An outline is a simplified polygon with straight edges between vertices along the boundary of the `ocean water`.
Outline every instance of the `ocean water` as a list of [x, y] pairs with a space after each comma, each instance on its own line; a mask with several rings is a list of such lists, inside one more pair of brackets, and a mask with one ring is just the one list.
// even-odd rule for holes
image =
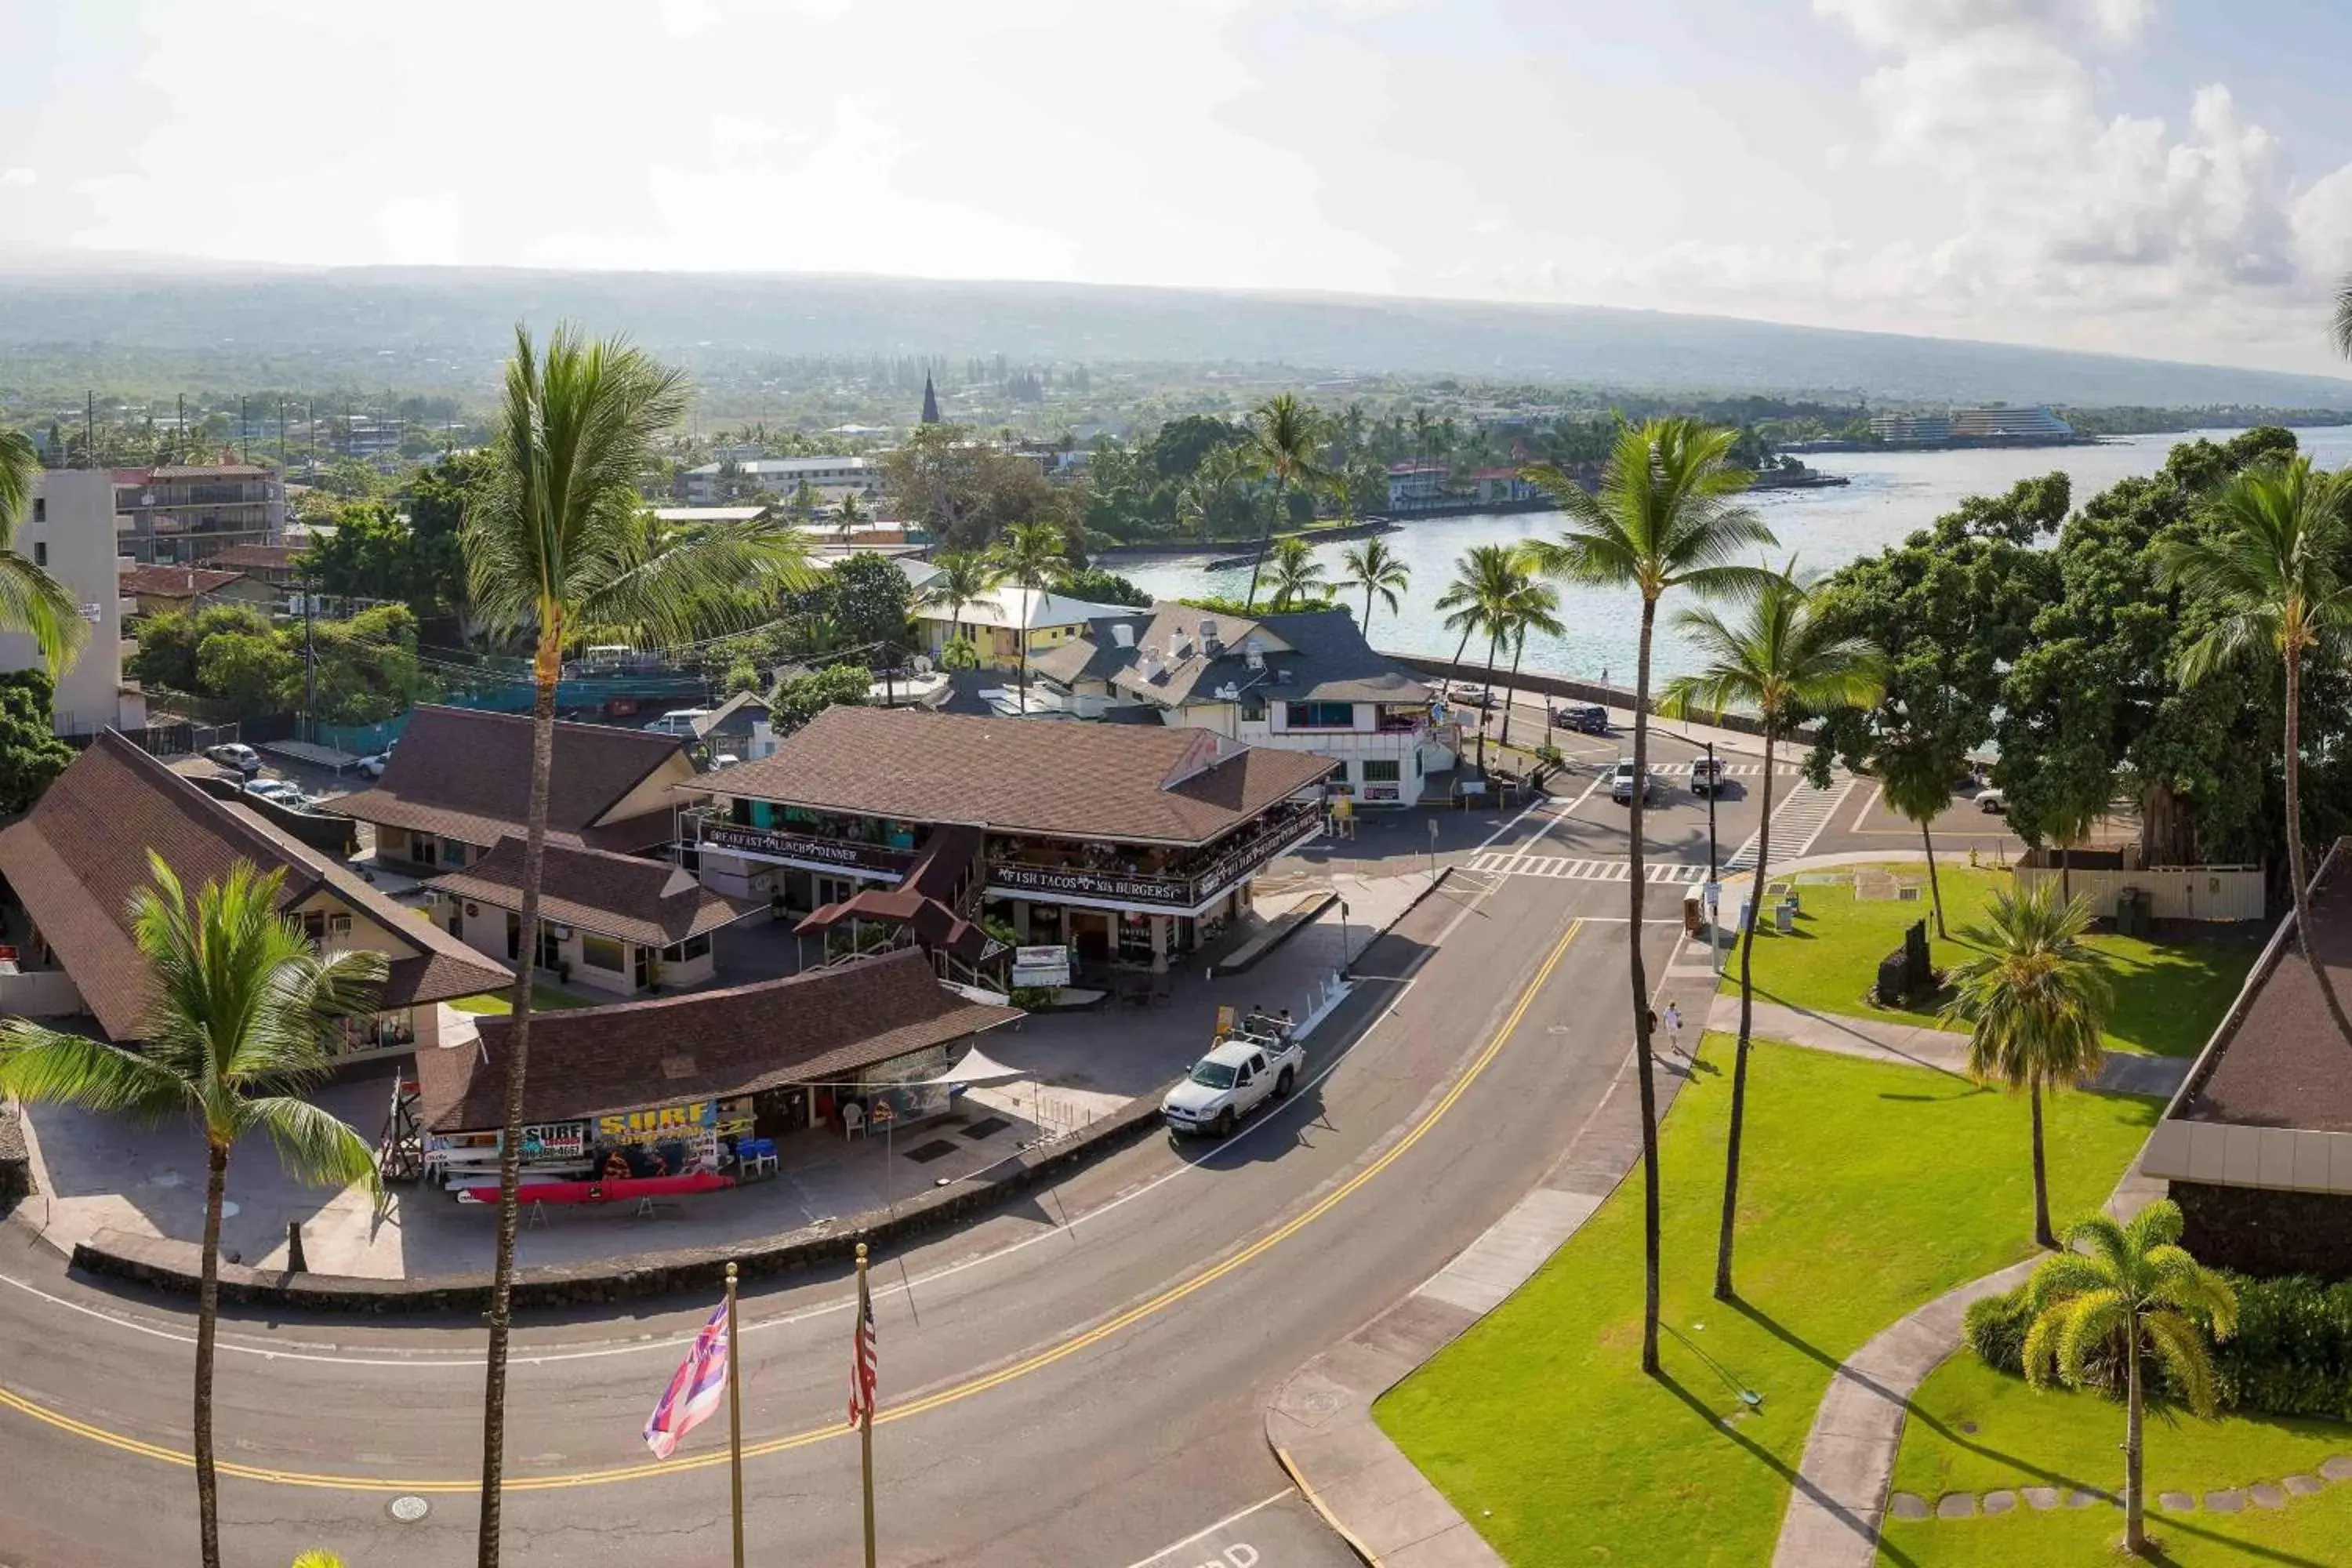
[[[2172, 445], [2201, 436], [2219, 440], [2236, 431], [2136, 436], [2093, 447], [1891, 453], [1826, 453], [1807, 458], [1814, 468], [1850, 478], [1849, 486], [1761, 493], [1753, 502], [1779, 539], [1775, 564], [1793, 554], [1802, 568], [1828, 570], [1900, 541], [1972, 495], [2000, 493], [2019, 479], [2063, 469], [2071, 474], [2075, 504], [2121, 479], [2157, 471]], [[1458, 557], [1473, 544], [1548, 536], [1559, 531], [1559, 514], [1539, 512], [1411, 521], [1385, 538], [1412, 571], [1412, 583], [1394, 615], [1376, 603], [1369, 631], [1375, 645], [1391, 650], [1451, 657], [1457, 642], [1436, 608]], [[1530, 637], [1524, 668], [1632, 685], [1638, 634], [1638, 599], [1627, 592], [1565, 587], [1560, 590], [1564, 637]], [[1175, 597], [1202, 593], [1243, 595], [1249, 570], [1208, 573], [1204, 556], [1114, 563], [1114, 568], [1156, 596]], [[2297, 430], [2302, 447], [2324, 468], [2352, 465], [2352, 426]], [[1671, 596], [1662, 607], [1654, 664], [1666, 677], [1690, 668], [1692, 658], [1672, 626], [1676, 603]], [[1330, 577], [1341, 575], [1339, 543], [1318, 550]], [[1463, 656], [1470, 664], [1483, 660], [1484, 647], [1473, 647]]]

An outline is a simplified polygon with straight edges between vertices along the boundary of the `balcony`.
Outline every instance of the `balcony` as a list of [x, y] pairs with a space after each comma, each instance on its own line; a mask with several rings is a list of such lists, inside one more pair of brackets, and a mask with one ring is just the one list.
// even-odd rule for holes
[[814, 837], [806, 834], [740, 825], [705, 813], [691, 813], [697, 843], [703, 848], [742, 853], [807, 868], [844, 870], [894, 881], [902, 879], [916, 858], [915, 853], [853, 840]]

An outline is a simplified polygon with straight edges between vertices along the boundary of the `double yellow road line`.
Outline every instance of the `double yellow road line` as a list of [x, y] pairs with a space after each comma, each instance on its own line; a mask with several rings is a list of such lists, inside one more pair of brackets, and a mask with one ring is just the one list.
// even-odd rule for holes
[[[1483, 1048], [1444, 1095], [1388, 1150], [1302, 1213], [1232, 1255], [1114, 1317], [1000, 1369], [876, 1413], [876, 1425], [891, 1424], [940, 1409], [1033, 1374], [1145, 1321], [1234, 1273], [1310, 1226], [1402, 1158], [1446, 1115], [1507, 1044], [1582, 928], [1578, 919], [1563, 933]], [[471, 1495], [478, 1490], [478, 1479], [397, 1479], [289, 1470], [225, 1460], [216, 1467], [221, 1476], [278, 1486], [375, 1493]], [[571, 1472], [507, 1477], [503, 1489], [509, 1491], [561, 1490], [644, 1479], [725, 1465], [730, 1455], [721, 1447], [682, 1458]], [[98, 1445], [167, 1464], [194, 1468], [191, 1452], [132, 1437], [79, 1420], [0, 1386], [0, 1407]], [[743, 1445], [745, 1458], [782, 1453], [848, 1435], [856, 1429], [845, 1422]]]

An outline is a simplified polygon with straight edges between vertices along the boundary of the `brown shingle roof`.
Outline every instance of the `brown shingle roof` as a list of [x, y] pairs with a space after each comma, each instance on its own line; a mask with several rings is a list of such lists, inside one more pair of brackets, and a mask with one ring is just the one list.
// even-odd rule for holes
[[[635, 1003], [535, 1014], [531, 1032], [531, 1068], [525, 1082], [523, 1115], [527, 1121], [566, 1120], [749, 1093], [792, 1083], [837, 1079], [868, 1065], [954, 1041], [1020, 1016], [1017, 1009], [974, 1003], [939, 982], [922, 953], [905, 950], [778, 981]], [[486, 1130], [503, 1123], [510, 1018], [485, 1017], [478, 1044], [419, 1052], [417, 1068], [425, 1126], [436, 1132]]]
[[856, 707], [834, 707], [821, 712], [769, 756], [705, 775], [688, 787], [716, 794], [924, 822], [965, 822], [999, 831], [1193, 845], [1210, 842], [1334, 771], [1332, 760], [1302, 752], [1232, 745], [1220, 760], [1217, 737], [1202, 730], [1004, 719]]
[[[2183, 1102], [2179, 1115], [2186, 1121], [2352, 1133], [2352, 1072], [2346, 1068], [2347, 1047], [2336, 1029], [2296, 937], [2289, 934], [2273, 966], [2258, 982], [2242, 1017], [2229, 1035]], [[2339, 995], [2352, 995], [2352, 868], [2346, 840], [2329, 855], [2311, 896], [2314, 934], [2320, 957]]]
[[[374, 788], [336, 801], [336, 809], [362, 821], [430, 832], [486, 847], [525, 831], [530, 792], [531, 721], [529, 717], [423, 704], [414, 710], [383, 777]], [[599, 819], [682, 749], [681, 737], [607, 726], [557, 722], [549, 810], [550, 841], [628, 852], [667, 843], [673, 836], [672, 816], [665, 809], [599, 826]]]
[[[765, 906], [722, 896], [705, 889], [692, 874], [669, 862], [550, 843], [543, 858], [541, 919], [645, 945], [669, 946], [741, 919]], [[505, 837], [486, 856], [467, 868], [436, 878], [430, 885], [445, 894], [508, 910], [520, 909], [524, 842], [520, 837]]]
[[215, 566], [251, 570], [291, 571], [300, 552], [294, 546], [245, 543], [229, 546], [208, 558]]
[[191, 889], [219, 879], [238, 860], [286, 875], [278, 908], [288, 911], [323, 890], [388, 931], [411, 955], [394, 958], [377, 1004], [386, 1008], [492, 990], [511, 981], [509, 972], [386, 898], [350, 870], [280, 833], [240, 806], [215, 799], [110, 730], [64, 771], [25, 818], [0, 834], [0, 871], [56, 952], [102, 1027], [117, 1040], [138, 1038], [152, 999], [147, 966], [131, 937], [127, 907], [133, 893], [149, 883], [148, 849], [155, 849]]
[[189, 567], [148, 564], [137, 566], [120, 574], [122, 591], [135, 596], [167, 598], [193, 598], [217, 591], [242, 577], [242, 573]]

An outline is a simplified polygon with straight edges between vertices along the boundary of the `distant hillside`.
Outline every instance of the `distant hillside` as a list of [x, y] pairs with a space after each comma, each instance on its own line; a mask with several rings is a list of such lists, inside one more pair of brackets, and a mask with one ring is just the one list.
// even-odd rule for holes
[[737, 364], [763, 355], [894, 353], [1086, 363], [1203, 363], [1536, 379], [1630, 390], [1839, 392], [1895, 400], [1999, 400], [2113, 405], [2352, 407], [2352, 381], [1930, 338], [1798, 328], [1735, 319], [1585, 308], [881, 278], [360, 268], [317, 271], [26, 274], [0, 278], [0, 384], [23, 384], [33, 363], [54, 374], [85, 363], [94, 370], [144, 353], [185, 367], [236, 361], [240, 378], [270, 373], [284, 384], [339, 380], [367, 387], [488, 387], [515, 321], [576, 317], [601, 331], [621, 329], [690, 365]]

